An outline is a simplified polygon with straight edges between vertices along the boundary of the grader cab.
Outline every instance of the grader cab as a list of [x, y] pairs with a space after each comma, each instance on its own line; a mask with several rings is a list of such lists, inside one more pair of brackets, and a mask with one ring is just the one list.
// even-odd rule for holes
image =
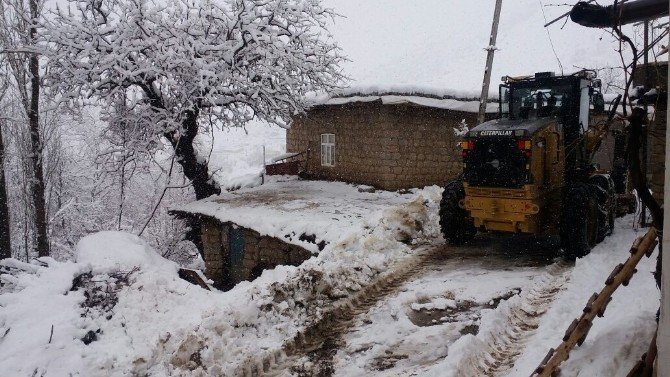
[[440, 224], [446, 240], [453, 245], [469, 241], [479, 231], [534, 234], [558, 234], [566, 254], [573, 257], [583, 256], [598, 242], [611, 233], [617, 210], [617, 187], [608, 171], [601, 170], [593, 162], [595, 153], [608, 133], [619, 98], [607, 115], [604, 111], [605, 103], [599, 90], [600, 84], [591, 71], [582, 71], [572, 75], [556, 76], [551, 73], [539, 73], [531, 77], [503, 78], [499, 96], [500, 118], [477, 125], [469, 131], [462, 142], [463, 174], [457, 179], [447, 184], [443, 194], [440, 211]]

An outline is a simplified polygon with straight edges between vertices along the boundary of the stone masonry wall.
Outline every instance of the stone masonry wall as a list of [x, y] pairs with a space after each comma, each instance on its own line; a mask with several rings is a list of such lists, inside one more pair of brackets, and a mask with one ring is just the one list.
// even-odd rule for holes
[[205, 275], [210, 279], [214, 281], [214, 287], [221, 288], [224, 281], [224, 252], [221, 240], [221, 227], [217, 225], [217, 222], [207, 219], [203, 219], [202, 222], [201, 233], [201, 237], [203, 245], [205, 267]]
[[[354, 103], [338, 106], [322, 106], [311, 109], [305, 116], [298, 117], [287, 134], [287, 152], [300, 152], [311, 148], [307, 169], [315, 178], [330, 179], [366, 184], [385, 189], [402, 189], [436, 184], [443, 185], [462, 171], [461, 150], [453, 130], [463, 118], [472, 127], [476, 121], [476, 114], [410, 105], [384, 105], [379, 101], [364, 103]], [[321, 166], [320, 137], [323, 133], [335, 133], [335, 167]]]
[[665, 150], [667, 119], [667, 104], [663, 102], [663, 106], [660, 103], [656, 111], [654, 122], [648, 127], [648, 143], [649, 163], [648, 167], [649, 185], [651, 190], [658, 201], [663, 204], [664, 183], [665, 175]]
[[313, 255], [304, 248], [295, 245], [289, 244], [277, 238], [264, 236], [253, 230], [245, 228], [240, 228], [244, 239], [244, 246], [243, 257], [238, 266], [230, 262], [229, 230], [236, 225], [229, 223], [221, 223], [213, 219], [203, 219], [202, 236], [206, 269], [204, 274], [214, 281], [214, 286], [220, 289], [228, 289], [242, 281], [255, 279], [263, 270], [273, 268], [279, 265], [288, 265], [297, 266]]

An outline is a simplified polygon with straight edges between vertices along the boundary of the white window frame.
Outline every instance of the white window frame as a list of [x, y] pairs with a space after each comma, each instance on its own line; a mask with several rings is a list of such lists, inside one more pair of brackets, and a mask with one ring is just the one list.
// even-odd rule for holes
[[335, 134], [325, 133], [320, 135], [321, 147], [321, 165], [329, 167], [335, 166]]

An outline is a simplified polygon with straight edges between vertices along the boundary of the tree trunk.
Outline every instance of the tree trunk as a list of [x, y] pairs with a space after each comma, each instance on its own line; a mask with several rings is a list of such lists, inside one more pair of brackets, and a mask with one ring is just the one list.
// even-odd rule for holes
[[[45, 197], [45, 186], [43, 172], [42, 149], [42, 143], [40, 139], [39, 112], [40, 83], [39, 62], [39, 57], [34, 53], [29, 56], [29, 69], [31, 85], [30, 107], [27, 112], [29, 122], [31, 147], [31, 158], [33, 174], [33, 179], [31, 183], [31, 199], [33, 203], [35, 212], [36, 249], [39, 257], [49, 256], [49, 244], [48, 240]], [[37, 0], [30, 0], [29, 3], [31, 19], [30, 34], [30, 40], [33, 45], [36, 40], [37, 31], [36, 26], [38, 15], [38, 7]]]
[[182, 125], [182, 132], [178, 134], [174, 133], [167, 136], [171, 143], [174, 149], [176, 157], [176, 161], [181, 165], [185, 176], [191, 181], [196, 195], [196, 200], [200, 200], [210, 196], [220, 194], [220, 188], [210, 178], [208, 170], [207, 161], [202, 160], [198, 160], [193, 144], [193, 142], [198, 133], [198, 125], [197, 121], [199, 113], [198, 109], [193, 111], [189, 110], [184, 113], [184, 119]]
[[[217, 184], [209, 176], [207, 161], [203, 160], [198, 160], [193, 144], [193, 142], [198, 133], [198, 124], [199, 108], [193, 110], [188, 110], [183, 113], [182, 129], [177, 132], [168, 132], [164, 133], [164, 137], [170, 142], [174, 150], [176, 160], [180, 165], [186, 178], [190, 180], [194, 189], [197, 201], [213, 195], [218, 195], [221, 191]], [[191, 241], [197, 248], [204, 259], [204, 251], [201, 238], [201, 225], [199, 220], [195, 218], [188, 219], [189, 229], [185, 235], [185, 240]], [[143, 91], [148, 97], [152, 106], [158, 109], [166, 109], [160, 97], [155, 91], [151, 82], [142, 86]]]
[[4, 121], [0, 120], [0, 259], [11, 258], [10, 220], [7, 201], [8, 201], [5, 178], [4, 171], [4, 146], [2, 136], [2, 130], [4, 125]]
[[[171, 143], [175, 152], [176, 160], [182, 168], [184, 174], [192, 183], [196, 196], [196, 200], [201, 200], [213, 195], [218, 195], [221, 191], [217, 184], [209, 176], [207, 161], [202, 160], [198, 160], [193, 144], [194, 139], [198, 132], [198, 110], [185, 112], [181, 133], [174, 133], [165, 135]], [[189, 229], [185, 235], [185, 239], [192, 242], [204, 258], [201, 236], [201, 225], [198, 219], [193, 218], [188, 221]]]

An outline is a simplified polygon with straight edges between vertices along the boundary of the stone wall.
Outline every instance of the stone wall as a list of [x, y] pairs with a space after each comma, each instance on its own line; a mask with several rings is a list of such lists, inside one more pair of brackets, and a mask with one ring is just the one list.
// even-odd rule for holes
[[221, 288], [224, 281], [224, 252], [221, 240], [221, 228], [214, 220], [202, 219], [201, 235], [202, 243], [203, 243], [204, 259], [206, 268], [205, 271], [205, 275], [210, 279], [214, 281], [214, 287]]
[[[287, 133], [287, 152], [298, 152], [311, 149], [307, 165], [307, 172], [315, 178], [338, 180], [366, 184], [389, 190], [417, 187], [436, 184], [443, 185], [462, 171], [461, 149], [458, 145], [459, 138], [453, 132], [463, 118], [472, 127], [476, 122], [477, 114], [409, 105], [384, 105], [379, 101], [331, 106], [321, 106], [313, 108], [305, 115], [297, 118]], [[333, 167], [321, 166], [320, 136], [323, 132], [335, 134], [335, 163]]]
[[[204, 218], [202, 222], [202, 236], [205, 264], [205, 275], [214, 281], [214, 286], [220, 289], [229, 289], [241, 281], [252, 280], [259, 276], [263, 270], [273, 268], [279, 265], [289, 265], [296, 266], [312, 256], [310, 252], [303, 248], [296, 245], [289, 244], [277, 238], [264, 236], [253, 230], [239, 227], [232, 223], [222, 223], [210, 218]], [[232, 228], [239, 229], [244, 240], [243, 257], [238, 261], [231, 260], [231, 246], [229, 236]]]
[[656, 98], [656, 102], [650, 105], [655, 106], [655, 115], [653, 120], [647, 129], [647, 148], [648, 153], [647, 178], [651, 189], [659, 203], [663, 204], [664, 181], [665, 171], [665, 139], [667, 124], [667, 111], [668, 69], [667, 62], [649, 63], [648, 68], [642, 64], [638, 65], [636, 70], [633, 75], [633, 86], [645, 86], [649, 88], [655, 87], [660, 95]]

